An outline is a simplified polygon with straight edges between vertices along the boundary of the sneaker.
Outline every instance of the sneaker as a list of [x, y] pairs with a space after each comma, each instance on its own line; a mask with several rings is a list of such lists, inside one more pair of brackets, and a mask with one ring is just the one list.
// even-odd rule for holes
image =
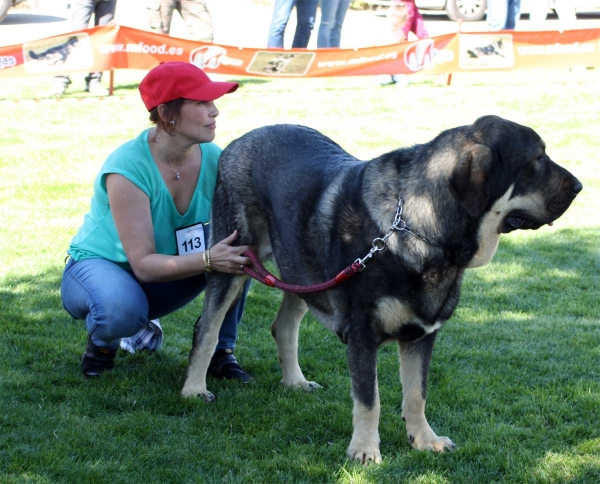
[[86, 87], [86, 91], [93, 95], [100, 96], [107, 96], [109, 93], [108, 89], [105, 88], [100, 82], [101, 81], [91, 81]]
[[159, 349], [163, 340], [163, 331], [159, 319], [155, 319], [149, 321], [147, 326], [143, 328], [136, 334], [130, 337], [122, 338], [120, 342], [120, 348], [132, 354], [136, 354], [136, 351], [145, 350], [152, 352]]
[[246, 384], [252, 379], [239, 364], [237, 360], [233, 354], [233, 350], [229, 349], [225, 349], [223, 350], [217, 350], [211, 360], [208, 370], [208, 374], [218, 379], [234, 379]]
[[392, 75], [387, 75], [383, 74], [377, 76], [377, 81], [379, 85], [384, 86], [391, 85], [396, 83], [396, 76]]
[[392, 76], [394, 79], [394, 84], [399, 87], [408, 87], [410, 83], [409, 79], [407, 75], [399, 74], [397, 75]]
[[87, 377], [97, 377], [103, 372], [112, 370], [114, 367], [114, 362], [117, 351], [116, 349], [111, 350], [97, 346], [93, 343], [90, 335], [88, 335], [86, 349], [82, 357], [81, 365], [82, 373]]
[[55, 97], [60, 97], [64, 95], [68, 87], [71, 83], [71, 79], [62, 80], [64, 79], [55, 79], [53, 83], [52, 91], [52, 95], [57, 96]]

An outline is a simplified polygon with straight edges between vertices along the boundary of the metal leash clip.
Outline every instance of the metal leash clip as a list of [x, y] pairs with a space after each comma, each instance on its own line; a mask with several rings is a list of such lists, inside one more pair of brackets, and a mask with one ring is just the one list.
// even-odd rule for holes
[[399, 197], [397, 208], [393, 223], [386, 231], [383, 237], [379, 237], [373, 240], [372, 247], [367, 255], [363, 259], [359, 258], [355, 261], [360, 267], [359, 272], [362, 272], [365, 268], [368, 261], [378, 252], [384, 251], [387, 247], [387, 242], [388, 240], [394, 232], [407, 232], [414, 236], [415, 236], [428, 243], [432, 243], [430, 241], [418, 233], [410, 229], [402, 218], [403, 208], [403, 201], [401, 197]]

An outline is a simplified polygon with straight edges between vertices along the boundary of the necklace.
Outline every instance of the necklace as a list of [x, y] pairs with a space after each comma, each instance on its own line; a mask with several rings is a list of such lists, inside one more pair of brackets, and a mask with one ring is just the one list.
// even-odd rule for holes
[[178, 170], [176, 166], [174, 165], [169, 156], [166, 156], [166, 160], [171, 166], [175, 172], [175, 181], [180, 180], [180, 176], [184, 169], [187, 163], [191, 157], [193, 152], [193, 147], [190, 153], [187, 158], [181, 166], [182, 167]]

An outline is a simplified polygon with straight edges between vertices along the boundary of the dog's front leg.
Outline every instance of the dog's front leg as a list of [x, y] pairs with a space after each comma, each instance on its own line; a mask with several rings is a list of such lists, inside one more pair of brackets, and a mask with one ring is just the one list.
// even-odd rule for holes
[[282, 372], [282, 384], [289, 387], [300, 388], [306, 391], [311, 391], [321, 387], [318, 383], [306, 380], [298, 363], [298, 334], [301, 321], [307, 310], [307, 305], [300, 297], [292, 293], [284, 293], [283, 301], [271, 328], [272, 334], [277, 344], [279, 360]]
[[402, 417], [405, 421], [409, 440], [414, 448], [420, 450], [433, 450], [441, 452], [455, 448], [455, 444], [448, 437], [438, 437], [430, 427], [425, 416], [425, 408], [427, 388], [427, 381], [430, 361], [437, 332], [433, 332], [414, 342], [399, 342], [401, 366], [400, 370], [403, 395], [402, 410]]
[[378, 344], [363, 335], [352, 334], [348, 340], [348, 354], [349, 364], [352, 380], [352, 396], [354, 404], [353, 413], [353, 434], [347, 453], [350, 458], [359, 460], [365, 464], [372, 462], [380, 463], [382, 459], [379, 447], [380, 442], [378, 429], [380, 412], [380, 404], [377, 380], [377, 358]]

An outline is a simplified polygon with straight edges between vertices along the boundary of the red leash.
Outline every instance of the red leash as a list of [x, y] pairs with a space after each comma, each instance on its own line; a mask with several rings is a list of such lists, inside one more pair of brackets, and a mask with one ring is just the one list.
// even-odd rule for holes
[[337, 286], [350, 278], [357, 273], [364, 269], [364, 265], [358, 260], [351, 265], [342, 270], [338, 275], [328, 281], [318, 284], [305, 286], [289, 284], [281, 281], [267, 270], [262, 264], [256, 253], [252, 251], [247, 251], [244, 255], [250, 258], [253, 262], [253, 266], [244, 266], [244, 271], [251, 277], [268, 286], [278, 288], [284, 291], [296, 293], [308, 293], [321, 291], [331, 289]]
[[288, 284], [281, 281], [265, 269], [255, 252], [251, 251], [244, 252], [244, 255], [250, 258], [253, 263], [253, 267], [248, 266], [244, 266], [244, 271], [250, 276], [264, 284], [269, 286], [278, 288], [285, 291], [296, 293], [308, 293], [326, 290], [333, 288], [365, 269], [366, 263], [372, 259], [374, 255], [386, 249], [388, 239], [396, 232], [407, 232], [427, 243], [436, 247], [440, 247], [439, 244], [432, 242], [417, 232], [409, 228], [406, 223], [402, 218], [403, 206], [403, 200], [399, 196], [398, 204], [392, 225], [386, 231], [384, 235], [373, 240], [372, 247], [367, 255], [363, 258], [356, 259], [353, 264], [347, 267], [332, 279], [323, 283], [319, 284], [304, 286]]

